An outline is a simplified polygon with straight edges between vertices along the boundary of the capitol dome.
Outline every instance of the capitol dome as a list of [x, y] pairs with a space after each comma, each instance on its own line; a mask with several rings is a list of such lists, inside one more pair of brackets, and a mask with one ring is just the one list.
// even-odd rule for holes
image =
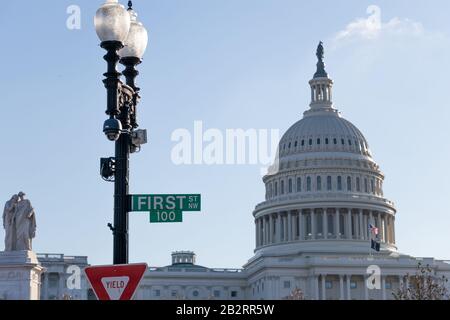
[[[258, 205], [254, 212], [256, 231], [256, 254], [288, 254], [328, 252], [356, 253], [368, 253], [373, 239], [379, 244], [382, 252], [389, 253], [396, 251], [395, 238], [395, 216], [396, 210], [393, 203], [384, 197], [383, 192], [384, 175], [373, 158], [367, 141], [359, 129], [349, 121], [343, 118], [332, 102], [333, 81], [325, 70], [323, 59], [323, 47], [320, 43], [317, 52], [318, 61], [316, 74], [309, 83], [311, 88], [311, 99], [310, 108], [304, 112], [303, 118], [294, 124], [284, 135], [279, 144], [277, 158], [263, 179], [266, 187], [266, 200]], [[369, 229], [370, 224], [378, 229], [378, 235], [374, 235]]]

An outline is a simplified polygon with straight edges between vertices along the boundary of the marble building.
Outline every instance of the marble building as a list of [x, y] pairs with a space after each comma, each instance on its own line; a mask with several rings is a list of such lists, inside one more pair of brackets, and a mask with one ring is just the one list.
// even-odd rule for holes
[[[445, 275], [450, 279], [450, 262], [427, 258], [417, 258], [400, 252], [396, 246], [395, 227], [397, 211], [393, 202], [384, 196], [383, 189], [384, 176], [370, 150], [368, 141], [357, 127], [343, 117], [333, 104], [333, 81], [326, 72], [323, 60], [323, 47], [319, 44], [317, 70], [309, 84], [311, 88], [311, 100], [309, 109], [305, 111], [303, 117], [286, 132], [279, 144], [278, 158], [263, 179], [266, 189], [265, 201], [257, 205], [253, 213], [255, 221], [255, 255], [240, 269], [233, 270], [208, 268], [196, 265], [194, 252], [177, 252], [172, 255], [172, 264], [165, 267], [149, 268], [135, 299], [284, 299], [296, 288], [300, 288], [308, 299], [322, 300], [329, 299], [393, 299], [392, 292], [408, 281], [406, 275], [415, 273], [419, 262], [430, 265], [437, 276]], [[381, 246], [380, 252], [371, 251], [369, 224], [378, 227]], [[373, 271], [379, 272], [376, 288], [368, 287], [367, 282]], [[42, 297], [47, 298], [55, 295], [43, 289]], [[87, 286], [78, 298], [88, 298]], [[87, 265], [87, 260], [73, 260], [82, 265]], [[54, 265], [48, 258], [43, 265]], [[50, 267], [56, 275], [59, 269]]]

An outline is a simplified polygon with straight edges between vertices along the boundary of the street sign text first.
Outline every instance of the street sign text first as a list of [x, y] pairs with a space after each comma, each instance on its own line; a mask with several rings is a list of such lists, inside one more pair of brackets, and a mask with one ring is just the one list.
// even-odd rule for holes
[[131, 211], [136, 212], [147, 212], [159, 210], [167, 210], [190, 211], [201, 211], [201, 194], [192, 194], [190, 195], [133, 195], [131, 198], [131, 204], [132, 206]]

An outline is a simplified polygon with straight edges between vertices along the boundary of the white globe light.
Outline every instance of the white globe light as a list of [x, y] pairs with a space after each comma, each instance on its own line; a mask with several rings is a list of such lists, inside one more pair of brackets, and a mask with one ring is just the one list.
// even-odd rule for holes
[[137, 21], [137, 13], [130, 9], [131, 24], [128, 36], [124, 43], [124, 48], [119, 51], [119, 54], [121, 58], [133, 57], [137, 58], [142, 59], [148, 44], [148, 33], [146, 29], [141, 22]]
[[127, 38], [130, 28], [131, 21], [130, 20], [130, 16], [128, 12], [123, 5], [119, 4], [117, 0], [107, 0], [98, 10], [94, 19], [95, 28], [98, 36], [102, 42], [107, 41], [117, 41], [124, 42]]

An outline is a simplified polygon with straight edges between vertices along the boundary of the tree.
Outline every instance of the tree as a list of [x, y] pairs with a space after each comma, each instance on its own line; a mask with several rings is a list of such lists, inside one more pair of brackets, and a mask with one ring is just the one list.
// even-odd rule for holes
[[423, 266], [420, 262], [415, 275], [411, 276], [407, 273], [407, 277], [409, 281], [409, 288], [405, 283], [398, 289], [396, 293], [393, 293], [394, 299], [399, 300], [446, 300], [450, 299], [449, 291], [446, 286], [448, 279], [444, 276], [440, 277], [436, 277], [432, 269], [429, 265]]
[[291, 294], [283, 299], [284, 300], [305, 300], [305, 298], [302, 290], [297, 287], [291, 292]]

